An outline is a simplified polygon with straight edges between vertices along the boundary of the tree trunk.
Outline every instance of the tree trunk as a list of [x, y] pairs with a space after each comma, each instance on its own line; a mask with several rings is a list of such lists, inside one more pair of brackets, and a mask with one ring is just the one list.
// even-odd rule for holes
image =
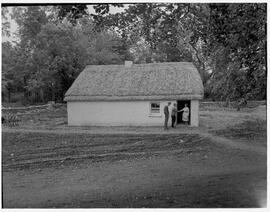
[[52, 88], [52, 94], [51, 92], [52, 96], [52, 99], [50, 100], [55, 101], [55, 91], [53, 87]]
[[8, 90], [8, 102], [12, 101], [11, 100], [11, 93], [9, 89]]
[[230, 102], [231, 104], [230, 99], [228, 96], [225, 101], [225, 107], [230, 107], [231, 106]]
[[43, 104], [45, 102], [44, 97], [44, 92], [42, 88], [40, 90], [40, 98]]

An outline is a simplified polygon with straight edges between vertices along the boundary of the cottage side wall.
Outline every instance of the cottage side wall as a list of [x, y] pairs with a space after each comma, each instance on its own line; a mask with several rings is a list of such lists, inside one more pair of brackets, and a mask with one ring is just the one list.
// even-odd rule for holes
[[160, 102], [160, 114], [156, 115], [150, 115], [150, 101], [114, 101], [116, 102], [108, 101], [86, 102], [67, 102], [68, 118], [68, 125], [75, 126], [83, 126], [87, 125], [89, 126], [93, 125], [106, 126], [119, 126], [123, 125], [128, 126], [137, 125], [148, 126], [146, 125], [155, 126], [162, 126], [164, 123], [164, 118], [163, 109], [169, 100], [167, 101], [153, 101], [156, 102]]
[[193, 126], [199, 126], [199, 100], [191, 100], [191, 111], [190, 109], [191, 114], [190, 125]]

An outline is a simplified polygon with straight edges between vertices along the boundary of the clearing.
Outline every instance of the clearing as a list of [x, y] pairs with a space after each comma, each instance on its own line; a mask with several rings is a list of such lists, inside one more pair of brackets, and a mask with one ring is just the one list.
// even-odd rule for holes
[[128, 207], [139, 208], [143, 207], [158, 208], [253, 207], [266, 207], [267, 144], [266, 133], [266, 106], [247, 107], [239, 111], [218, 106], [202, 106], [200, 116], [200, 128], [180, 126], [165, 133], [161, 127], [70, 127], [66, 126], [66, 108], [62, 104], [53, 108], [38, 109], [29, 111], [18, 111], [22, 120], [18, 127], [2, 126], [2, 152], [3, 208], [55, 208], [76, 207], [85, 208]]

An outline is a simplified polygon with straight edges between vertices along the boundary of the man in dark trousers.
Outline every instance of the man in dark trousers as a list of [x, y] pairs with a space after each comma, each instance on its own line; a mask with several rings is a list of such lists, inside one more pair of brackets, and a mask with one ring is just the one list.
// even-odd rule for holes
[[168, 130], [168, 126], [169, 112], [169, 107], [171, 103], [172, 102], [168, 102], [168, 106], [167, 104], [164, 108], [165, 121], [164, 124], [164, 130]]
[[172, 109], [171, 114], [172, 126], [171, 124], [172, 128], [175, 128], [176, 115], [177, 113], [176, 103], [174, 103]]

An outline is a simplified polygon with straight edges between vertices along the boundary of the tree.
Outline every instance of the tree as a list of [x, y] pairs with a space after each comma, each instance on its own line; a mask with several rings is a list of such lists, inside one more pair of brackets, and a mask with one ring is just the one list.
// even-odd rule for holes
[[55, 99], [63, 100], [64, 93], [68, 88], [71, 84], [73, 80], [83, 68], [85, 64], [86, 53], [83, 47], [78, 45], [78, 40], [76, 36], [74, 27], [66, 21], [62, 23], [56, 24], [49, 23], [43, 26], [41, 32], [37, 35], [38, 40], [38, 44], [36, 48], [33, 53], [33, 61], [34, 71], [31, 78], [29, 78], [28, 83], [28, 89], [33, 91], [37, 90], [44, 91], [41, 93], [49, 93], [47, 98], [55, 100]]
[[[193, 62], [199, 71], [204, 85], [206, 83], [211, 75], [208, 70], [211, 70], [210, 61], [211, 59], [208, 54], [208, 49], [207, 40], [209, 20], [209, 9], [208, 4], [186, 4], [181, 6], [179, 4], [175, 12], [174, 10], [175, 15], [175, 19], [178, 19], [177, 35], [178, 43], [178, 47], [181, 52], [185, 52], [186, 56], [186, 61]], [[181, 15], [177, 14], [180, 6]]]
[[88, 15], [87, 10], [87, 5], [85, 4], [72, 4], [70, 5], [61, 5], [57, 6], [57, 17], [61, 20], [63, 20], [65, 18], [69, 21], [74, 25], [76, 24], [77, 20], [85, 16], [86, 15]]
[[[13, 69], [16, 75], [9, 75], [5, 74], [4, 84], [6, 89], [13, 86], [16, 79], [17, 86], [15, 87], [21, 90], [25, 93], [25, 98], [32, 101], [63, 100], [65, 93], [74, 80], [87, 64], [117, 64], [122, 63], [124, 59], [121, 55], [123, 47], [123, 44], [119, 36], [111, 30], [106, 29], [95, 31], [95, 26], [91, 17], [87, 16], [80, 18], [75, 17], [76, 22], [73, 22], [67, 17], [62, 20], [55, 19], [55, 12], [59, 10], [49, 6], [43, 7], [34, 6], [32, 7], [19, 7], [13, 8], [12, 18], [18, 23], [18, 35], [20, 39], [18, 43], [14, 47], [5, 46], [5, 48], [10, 48], [13, 52], [11, 58], [5, 57], [5, 72], [11, 74]], [[10, 90], [15, 92], [15, 89]]]
[[2, 28], [2, 36], [8, 36], [9, 38], [10, 34], [9, 30], [10, 28], [10, 24], [7, 17], [8, 12], [9, 12], [7, 7], [3, 7], [1, 8]]
[[67, 20], [57, 24], [49, 23], [43, 26], [41, 31], [37, 37], [39, 42], [33, 53], [33, 60], [34, 70], [28, 82], [28, 89], [34, 91], [42, 91], [49, 94], [47, 98], [62, 101], [65, 93], [72, 83], [87, 64], [105, 64], [120, 63], [121, 59], [117, 51], [120, 44], [121, 44], [119, 38], [114, 33], [106, 31], [98, 32], [93, 31], [93, 25], [90, 19], [86, 17], [78, 20], [75, 26], [70, 23]]
[[14, 74], [13, 65], [14, 52], [11, 44], [9, 43], [11, 42], [6, 42], [2, 43], [2, 93], [4, 97], [7, 96], [9, 101], [10, 101], [10, 98], [11, 92], [14, 88], [13, 86], [15, 78]]
[[[212, 83], [216, 83], [215, 82], [224, 87], [223, 91], [214, 89], [213, 92], [220, 94], [221, 99], [234, 100], [241, 98], [247, 99], [262, 98], [266, 98], [266, 14], [266, 4], [257, 4], [210, 4], [210, 19], [209, 47], [213, 50], [209, 53], [212, 54], [214, 71]], [[215, 58], [215, 49], [221, 49], [224, 54], [222, 55], [217, 54]], [[219, 58], [226, 56], [226, 64]]]
[[48, 22], [48, 20], [45, 11], [42, 7], [36, 6], [30, 6], [28, 7], [17, 7], [13, 8], [13, 12], [12, 16], [15, 21], [17, 22], [18, 26], [18, 34], [20, 38], [20, 44], [26, 51], [30, 51], [35, 47], [37, 40], [37, 36], [40, 31], [42, 26]]
[[101, 16], [103, 21], [102, 24], [112, 28], [120, 34], [125, 43], [128, 48], [132, 48], [133, 54], [135, 49], [141, 49], [136, 47], [136, 44], [141, 45], [142, 41], [149, 47], [146, 62], [156, 61], [158, 62], [187, 61], [191, 61], [192, 59], [190, 52], [179, 50], [178, 39], [179, 41], [178, 30], [180, 19], [184, 17], [188, 11], [186, 10], [188, 4], [158, 4], [148, 3], [146, 4], [132, 4], [123, 12], [105, 16]]
[[33, 64], [33, 53], [36, 47], [38, 41], [37, 36], [41, 30], [42, 26], [48, 22], [47, 16], [45, 11], [43, 7], [35, 6], [30, 6], [28, 7], [13, 7], [11, 15], [18, 25], [18, 31], [19, 41], [16, 46], [16, 53], [15, 62], [13, 65], [14, 69], [18, 72], [18, 76], [20, 76], [20, 80], [22, 84], [22, 89], [24, 93], [24, 99], [28, 99], [29, 90], [27, 84], [30, 77], [35, 70], [35, 66]]
[[105, 30], [103, 29], [109, 26], [112, 26], [114, 21], [112, 17], [116, 17], [115, 16], [111, 16], [110, 12], [110, 8], [113, 7], [124, 7], [124, 5], [119, 3], [115, 3], [109, 4], [110, 3], [107, 3], [103, 4], [93, 4], [93, 9], [95, 10], [95, 14], [91, 14], [89, 15], [93, 18], [93, 22], [95, 26], [95, 30], [99, 31], [100, 30]]

